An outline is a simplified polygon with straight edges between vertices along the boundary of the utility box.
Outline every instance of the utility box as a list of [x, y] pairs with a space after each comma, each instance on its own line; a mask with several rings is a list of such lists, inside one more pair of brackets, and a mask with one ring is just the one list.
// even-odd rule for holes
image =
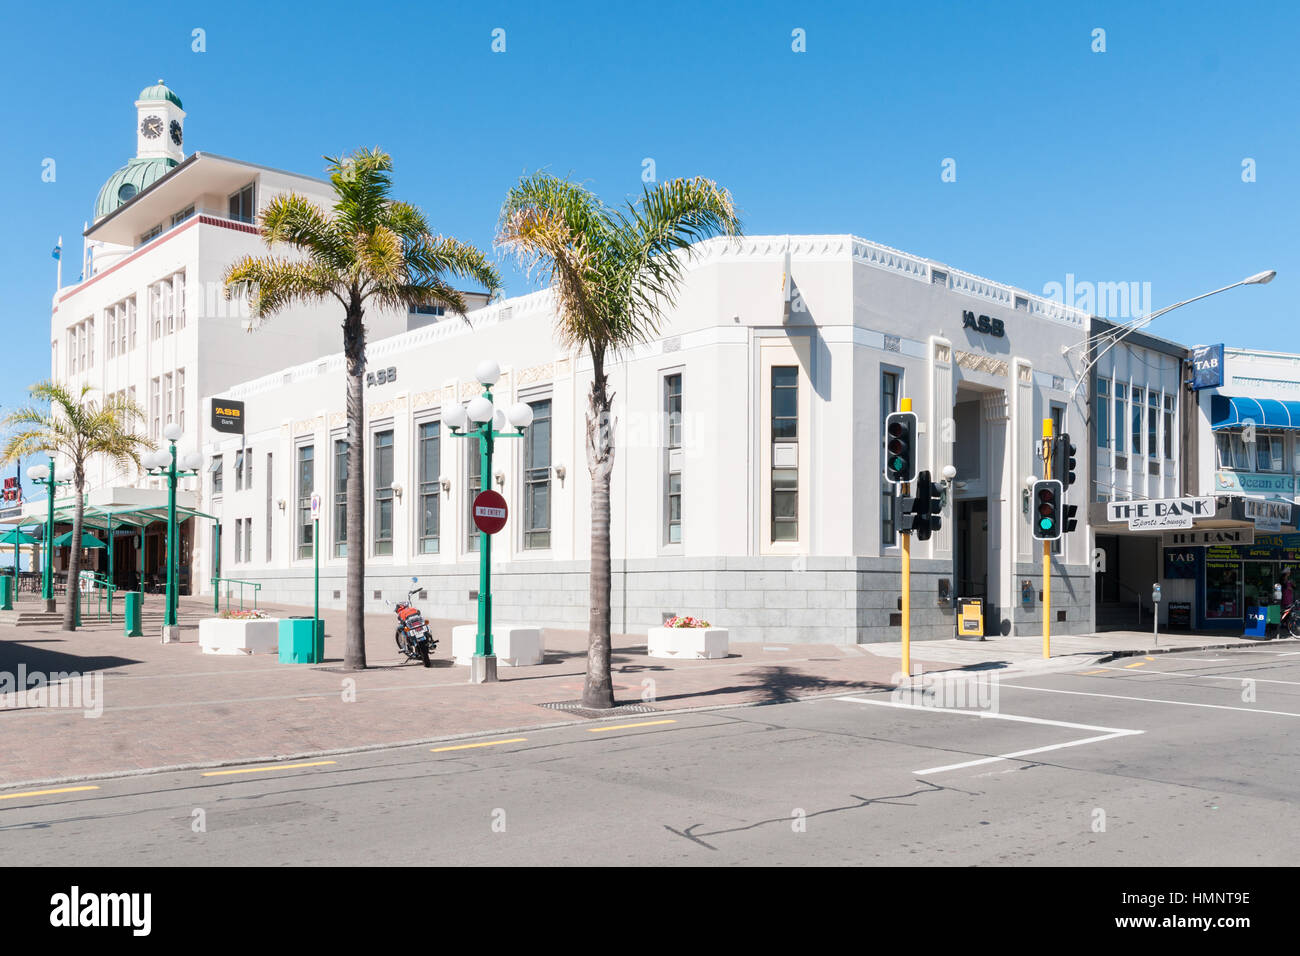
[[142, 592], [125, 592], [124, 633], [126, 637], [143, 637], [142, 620]]
[[14, 578], [7, 574], [0, 574], [0, 610], [13, 610], [14, 588]]
[[289, 617], [279, 619], [278, 642], [278, 658], [280, 663], [321, 663], [324, 658], [324, 622], [310, 617]]

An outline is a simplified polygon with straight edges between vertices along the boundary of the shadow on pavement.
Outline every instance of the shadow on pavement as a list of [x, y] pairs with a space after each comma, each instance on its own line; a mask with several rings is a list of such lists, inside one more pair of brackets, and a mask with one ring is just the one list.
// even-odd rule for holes
[[[4, 641], [0, 643], [0, 673], [17, 674], [17, 668], [21, 663], [29, 673], [77, 672], [83, 673], [143, 663], [139, 660], [107, 655], [88, 655], [40, 647], [29, 647], [26, 642]], [[44, 639], [30, 643], [52, 644], [63, 643], [72, 646], [69, 642], [56, 639]]]
[[656, 702], [722, 695], [760, 693], [760, 702], [773, 704], [794, 702], [811, 693], [822, 692], [876, 690], [892, 690], [892, 685], [874, 681], [854, 681], [834, 680], [814, 675], [805, 674], [786, 666], [774, 665], [758, 670], [744, 673], [738, 676], [756, 678], [750, 683], [719, 687], [698, 692], [658, 696]]

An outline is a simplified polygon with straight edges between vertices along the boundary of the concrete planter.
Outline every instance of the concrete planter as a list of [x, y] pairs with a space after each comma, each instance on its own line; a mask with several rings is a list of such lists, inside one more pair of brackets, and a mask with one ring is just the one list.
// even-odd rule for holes
[[719, 627], [685, 628], [652, 627], [648, 632], [648, 653], [650, 657], [685, 659], [712, 659], [725, 658], [729, 652], [728, 629]]
[[199, 631], [199, 643], [203, 653], [216, 654], [229, 654], [279, 653], [279, 618], [269, 618], [250, 620], [239, 620], [214, 618], [200, 620]]
[[[542, 663], [544, 649], [542, 628], [527, 626], [505, 625], [494, 625], [492, 629], [494, 655], [501, 666], [528, 666]], [[457, 665], [469, 665], [476, 649], [477, 625], [460, 625], [452, 629], [452, 652]]]

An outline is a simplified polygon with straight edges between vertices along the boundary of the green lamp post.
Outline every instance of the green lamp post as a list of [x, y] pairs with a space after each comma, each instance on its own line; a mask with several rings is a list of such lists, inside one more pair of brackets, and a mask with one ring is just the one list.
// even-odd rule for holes
[[[443, 419], [454, 437], [477, 439], [480, 453], [480, 490], [491, 485], [493, 452], [496, 438], [520, 438], [533, 419], [532, 408], [525, 403], [516, 403], [505, 413], [494, 407], [492, 388], [500, 378], [500, 367], [495, 361], [485, 360], [477, 366], [475, 376], [484, 388], [482, 395], [471, 400], [467, 407], [456, 404], [443, 412]], [[471, 683], [497, 681], [496, 659], [492, 639], [492, 607], [490, 570], [492, 534], [480, 533], [480, 585], [478, 594], [476, 648], [471, 664]], [[508, 421], [516, 431], [503, 431]]]
[[164, 641], [174, 639], [177, 625], [177, 595], [176, 572], [178, 560], [178, 524], [176, 518], [176, 488], [178, 479], [197, 475], [202, 463], [201, 457], [196, 451], [186, 454], [183, 461], [178, 462], [176, 443], [182, 436], [182, 429], [175, 423], [169, 423], [164, 429], [164, 436], [170, 444], [168, 450], [146, 453], [142, 462], [148, 474], [166, 477], [168, 485], [166, 606], [164, 616]]
[[72, 477], [66, 465], [56, 470], [54, 458], [50, 456], [48, 465], [35, 465], [28, 468], [28, 477], [33, 483], [47, 485], [48, 505], [44, 544], [42, 594], [46, 611], [52, 613], [56, 611], [53, 588], [53, 543], [55, 490], [58, 485], [71, 483]]

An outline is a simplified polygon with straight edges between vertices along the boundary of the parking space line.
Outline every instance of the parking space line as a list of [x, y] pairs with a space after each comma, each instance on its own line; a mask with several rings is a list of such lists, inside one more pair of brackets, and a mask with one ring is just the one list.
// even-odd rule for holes
[[625, 724], [586, 728], [587, 732], [595, 733], [649, 726], [677, 723], [675, 719], [665, 719]]
[[472, 743], [441, 747], [431, 748], [431, 752], [437, 753], [442, 752], [495, 746], [505, 744], [523, 742], [528, 738], [518, 737], [514, 738], [493, 741]]
[[206, 777], [228, 775], [296, 769], [335, 764], [333, 760], [321, 761], [239, 769], [202, 772], [201, 775]]
[[917, 775], [927, 775], [1023, 757], [1034, 754], [1145, 733], [1140, 730], [1113, 728], [1033, 717], [984, 711], [928, 706], [842, 695], [834, 700], [914, 710], [936, 712], [1049, 726], [1098, 731], [1104, 732], [1092, 737], [1003, 754], [979, 758], [970, 761], [913, 771]]
[[5, 800], [21, 798], [96, 790], [101, 789], [97, 786], [89, 786], [81, 786], [64, 788], [40, 790], [10, 794], [0, 795], [0, 800]]
[[[1144, 671], [1144, 674], [1149, 674], [1165, 676], [1185, 677], [1201, 679], [1215, 679], [1235, 682], [1239, 683], [1244, 680], [1249, 680], [1253, 682], [1296, 686], [1300, 686], [1300, 681], [1291, 681], [1250, 677], [1246, 676], [1203, 674], [1188, 672]], [[1107, 670], [1115, 670], [1113, 667]]]
[[1250, 713], [1283, 716], [1300, 717], [1300, 713], [1194, 702], [1090, 692], [1075, 691], [1052, 688], [1043, 688], [1001, 683], [1000, 687], [1040, 692], [1105, 698], [1143, 702], [1161, 703], [1172, 705], [1245, 712]]

